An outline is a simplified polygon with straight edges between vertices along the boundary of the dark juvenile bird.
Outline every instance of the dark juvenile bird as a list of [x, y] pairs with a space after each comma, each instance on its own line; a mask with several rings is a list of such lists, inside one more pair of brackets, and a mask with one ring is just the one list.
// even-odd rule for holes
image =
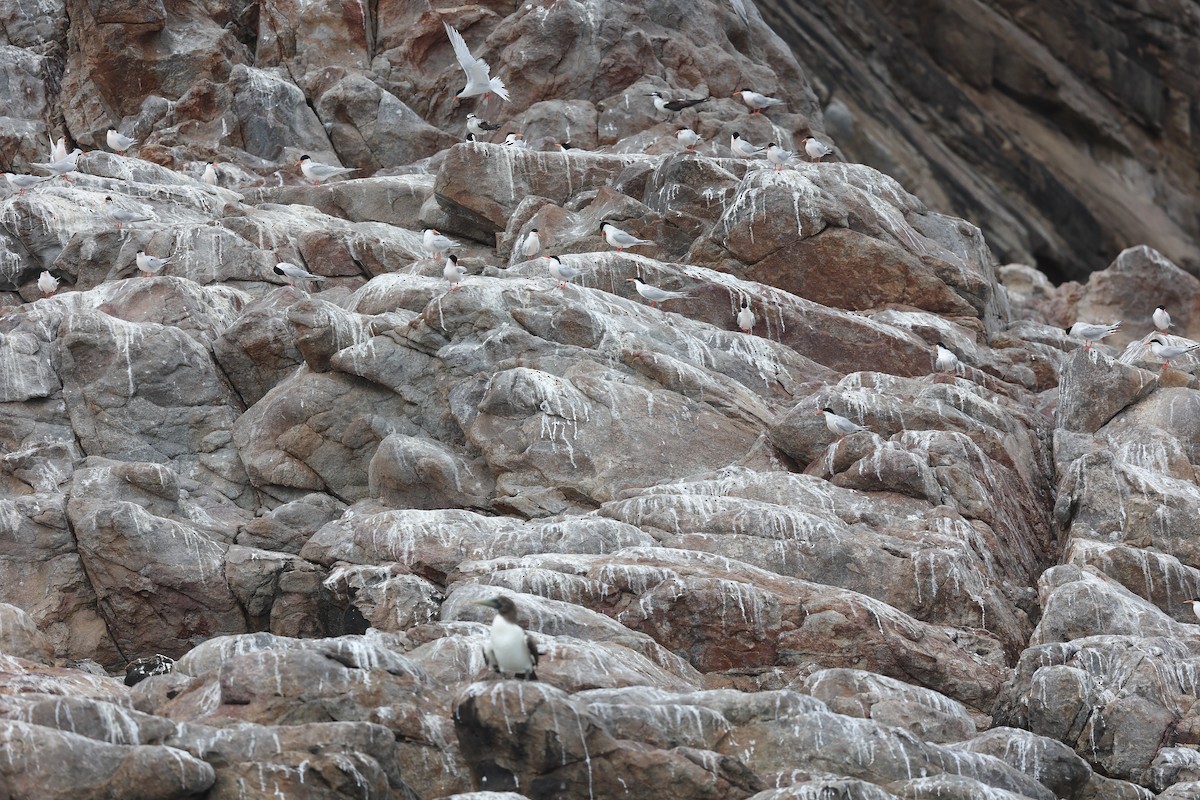
[[175, 666], [175, 660], [157, 653], [155, 656], [139, 658], [126, 666], [125, 686], [133, 686], [151, 676], [173, 673]]
[[478, 137], [482, 137], [491, 132], [499, 130], [500, 126], [489, 122], [478, 117], [473, 113], [468, 113], [466, 118], [468, 131]]
[[538, 651], [533, 640], [518, 624], [516, 606], [512, 599], [504, 595], [484, 600], [474, 600], [474, 604], [493, 608], [497, 612], [492, 622], [490, 642], [483, 647], [485, 662], [498, 674], [511, 674], [526, 680], [537, 680], [535, 669], [538, 662]]
[[661, 112], [678, 112], [707, 101], [708, 97], [697, 99], [689, 99], [683, 98], [667, 99], [659, 92], [656, 91], [646, 94], [654, 99], [654, 105]]

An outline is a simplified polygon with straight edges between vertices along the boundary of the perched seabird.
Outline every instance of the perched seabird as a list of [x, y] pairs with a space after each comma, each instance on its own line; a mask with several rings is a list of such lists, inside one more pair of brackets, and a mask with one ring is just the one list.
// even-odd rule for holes
[[38, 278], [37, 285], [40, 291], [42, 291], [44, 297], [52, 296], [56, 291], [59, 285], [59, 280], [48, 271], [43, 271]]
[[457, 59], [467, 78], [466, 87], [455, 97], [459, 99], [482, 95], [485, 101], [492, 92], [505, 101], [509, 101], [509, 94], [501, 78], [490, 76], [490, 67], [486, 62], [473, 56], [463, 38], [453, 27], [443, 21], [444, 27], [453, 47]]
[[202, 176], [202, 182], [208, 185], [215, 186], [218, 184], [218, 173], [217, 173], [214, 162], [208, 162]]
[[66, 148], [66, 142], [65, 137], [60, 137], [56, 142], [50, 137], [51, 149], [49, 160], [50, 163], [59, 161], [68, 157], [68, 152]]
[[118, 232], [122, 229], [122, 226], [135, 222], [148, 221], [154, 219], [153, 215], [148, 215], [142, 212], [131, 211], [117, 206], [111, 196], [105, 196], [104, 203], [108, 215], [117, 225]]
[[695, 152], [695, 147], [705, 140], [689, 128], [685, 127], [678, 127], [676, 133], [676, 138], [680, 143], [685, 145], [687, 150], [691, 152]]
[[1200, 343], [1181, 345], [1169, 345], [1156, 334], [1147, 341], [1154, 355], [1164, 360], [1162, 368], [1165, 372], [1171, 361], [1196, 350], [1200, 348]]
[[853, 422], [847, 418], [837, 414], [830, 408], [826, 407], [816, 412], [825, 416], [825, 422], [828, 430], [837, 436], [839, 441], [849, 434], [854, 432], [867, 431], [866, 427]]
[[1153, 313], [1153, 323], [1156, 329], [1165, 333], [1172, 325], [1171, 317], [1163, 305], [1158, 305]]
[[466, 141], [471, 142], [476, 142], [477, 138], [475, 134], [468, 132], [466, 136]]
[[560, 152], [566, 153], [571, 150], [575, 150], [581, 152], [586, 152], [586, 150], [575, 145], [570, 142], [557, 142], [556, 145]]
[[541, 249], [541, 243], [538, 229], [531, 229], [527, 235], [521, 240], [517, 247], [518, 254], [525, 260], [531, 259], [537, 256]]
[[511, 598], [501, 595], [487, 600], [475, 600], [473, 604], [493, 608], [497, 612], [492, 622], [490, 642], [483, 647], [485, 662], [498, 674], [511, 674], [526, 680], [538, 680], [535, 671], [539, 654], [534, 641], [519, 625], [515, 605]]
[[1200, 598], [1195, 598], [1184, 601], [1185, 604], [1190, 604], [1195, 615], [1200, 619]]
[[313, 161], [307, 153], [299, 159], [300, 166], [304, 175], [312, 181], [314, 186], [327, 179], [357, 171], [357, 168], [348, 168], [328, 165]]
[[600, 230], [606, 242], [620, 252], [627, 248], [640, 245], [651, 245], [655, 243], [653, 241], [641, 239], [626, 232], [605, 221], [600, 224]]
[[740, 132], [733, 132], [731, 139], [730, 147], [734, 154], [741, 157], [749, 158], [763, 152], [764, 148], [758, 147], [741, 138]]
[[6, 173], [5, 176], [8, 182], [13, 188], [18, 190], [18, 195], [23, 195], [26, 189], [48, 180], [51, 180], [53, 176], [36, 176], [24, 174]]
[[522, 134], [517, 132], [508, 132], [503, 143], [506, 146], [521, 148], [527, 148], [528, 144], [524, 140]]
[[653, 286], [644, 283], [639, 277], [627, 278], [626, 281], [634, 283], [635, 289], [638, 294], [649, 301], [653, 308], [667, 300], [685, 298], [690, 296], [685, 292], [663, 290]]
[[1081, 322], [1077, 322], [1064, 330], [1068, 335], [1085, 339], [1087, 343], [1085, 349], [1090, 350], [1092, 344], [1104, 338], [1117, 332], [1122, 322], [1118, 321], [1111, 324], [1096, 324]]
[[671, 112], [676, 113], [691, 107], [707, 101], [708, 97], [697, 99], [688, 99], [684, 98], [668, 99], [664, 97], [660, 92], [655, 91], [645, 95], [652, 97], [654, 105], [659, 112]]
[[76, 170], [78, 165], [78, 158], [82, 155], [82, 151], [78, 147], [69, 154], [63, 158], [50, 163], [35, 163], [31, 166], [54, 173], [54, 177], [62, 177], [70, 182], [68, 175]]
[[287, 262], [279, 262], [273, 269], [274, 273], [287, 279], [290, 285], [295, 288], [297, 282], [303, 280], [313, 280], [319, 282], [326, 280], [324, 276], [313, 274], [294, 264]]
[[741, 95], [741, 99], [748, 107], [752, 109], [752, 113], [757, 114], [761, 113], [764, 109], [783, 104], [784, 101], [755, 92], [747, 88], [733, 92], [733, 96]]
[[491, 123], [478, 117], [473, 113], [468, 113], [466, 119], [466, 123], [468, 131], [478, 137], [484, 137], [489, 133], [499, 130], [499, 126]]
[[786, 163], [793, 157], [794, 153], [790, 151], [785, 150], [773, 142], [768, 144], [766, 151], [767, 158], [774, 166], [776, 171], [781, 171]]
[[138, 143], [137, 141], [118, 132], [111, 129], [107, 131], [106, 140], [109, 147], [116, 152], [123, 152]]
[[736, 319], [739, 329], [746, 334], [751, 334], [756, 321], [753, 311], [749, 307], [749, 300], [743, 299], [740, 310]]
[[938, 373], [945, 373], [956, 374], [960, 362], [956, 354], [949, 350], [939, 341], [934, 346], [933, 353], [934, 367]]
[[805, 137], [802, 141], [806, 153], [813, 162], [819, 161], [825, 156], [833, 153], [833, 149], [813, 137]]
[[136, 258], [136, 263], [138, 268], [142, 273], [144, 277], [151, 277], [161, 271], [165, 265], [171, 262], [171, 258], [159, 258], [147, 255], [142, 251], [138, 251]]
[[423, 245], [426, 251], [434, 258], [438, 258], [444, 256], [449, 250], [459, 248], [462, 246], [459, 242], [442, 235], [435, 229], [425, 229], [423, 235]]
[[458, 260], [457, 256], [449, 253], [443, 271], [443, 276], [451, 285], [452, 292], [460, 287], [462, 278], [466, 276], [467, 272], [465, 268], [458, 265]]
[[561, 261], [557, 256], [548, 256], [549, 266], [549, 274], [558, 281], [558, 288], [565, 288], [567, 282], [582, 274], [583, 270], [566, 266]]
[[133, 686], [151, 676], [173, 673], [175, 666], [175, 660], [157, 653], [155, 656], [139, 658], [126, 666], [125, 686]]

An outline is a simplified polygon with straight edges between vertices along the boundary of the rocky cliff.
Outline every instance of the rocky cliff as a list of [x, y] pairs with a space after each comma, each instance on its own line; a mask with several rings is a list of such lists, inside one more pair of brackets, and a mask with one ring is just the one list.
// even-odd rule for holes
[[[748, 2], [486, 4], [437, 8], [395, 2], [47, 3], [3, 6], [7, 152], [17, 173], [46, 158], [47, 132], [84, 148], [78, 171], [0, 200], [0, 643], [0, 797], [15, 798], [722, 798], [1010, 798], [1104, 800], [1195, 797], [1200, 790], [1200, 639], [1189, 599], [1200, 593], [1200, 388], [1191, 354], [1164, 365], [1147, 344], [1155, 305], [1170, 309], [1174, 344], [1200, 336], [1200, 282], [1153, 248], [1130, 247], [1084, 284], [1053, 285], [1031, 266], [999, 266], [978, 227], [934, 210], [894, 178], [863, 164], [733, 158], [730, 135], [792, 147], [832, 127], [802, 69]], [[540, 655], [535, 682], [493, 676], [483, 658], [493, 613], [476, 602], [508, 596]], [[441, 22], [447, 20], [508, 84], [513, 103], [454, 101], [464, 82]], [[532, 149], [462, 140], [468, 110], [522, 134]], [[456, 239], [465, 277], [453, 286], [421, 236], [430, 227]], [[307, 186], [296, 163], [300, 155], [357, 168], [360, 177]], [[1120, 319], [1121, 331], [1088, 349], [1063, 326]], [[711, 99], [679, 115], [655, 112], [653, 90]], [[786, 103], [757, 115], [730, 94], [748, 85]], [[617, 251], [599, 233], [605, 220], [649, 242]], [[104, 149], [110, 126], [142, 141], [123, 156]], [[137, 253], [172, 258], [156, 277], [138, 277]], [[296, 286], [272, 269], [282, 260], [318, 276]], [[682, 123], [709, 140], [691, 154], [673, 136]], [[650, 305], [631, 279], [684, 295]], [[513, 245], [537, 228], [544, 253], [529, 260]], [[822, 408], [864, 427], [839, 437]], [[580, 272], [560, 282], [545, 254]], [[36, 285], [44, 270], [61, 281], [52, 297]], [[935, 344], [956, 358], [935, 370]], [[216, 161], [217, 186], [200, 177]]]
[[1200, 161], [1196, 156], [1200, 90], [1194, 70], [1200, 14], [1194, 2], [1170, 3], [1002, 0], [874, 0], [799, 2], [759, 0], [763, 15], [793, 48], [818, 92], [828, 128], [849, 158], [884, 170], [935, 207], [958, 214], [978, 224], [1001, 259], [1036, 264], [1057, 282], [1082, 279], [1110, 262], [1112, 253], [1138, 243], [1150, 244], [1194, 275], [1200, 275], [1196, 251]]

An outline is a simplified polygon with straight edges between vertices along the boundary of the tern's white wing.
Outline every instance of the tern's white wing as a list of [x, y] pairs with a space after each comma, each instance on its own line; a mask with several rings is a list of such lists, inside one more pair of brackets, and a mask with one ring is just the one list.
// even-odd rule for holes
[[[458, 62], [467, 75], [469, 80], [473, 79], [472, 71], [478, 69], [483, 62], [478, 62], [471, 53], [462, 36], [451, 26], [447, 22], [442, 22], [454, 50]], [[483, 82], [487, 82], [489, 69], [486, 64], [483, 64]]]
[[356, 168], [346, 168], [322, 164], [312, 164], [309, 171], [314, 175], [321, 178], [325, 178], [356, 171]]
[[456, 58], [467, 77], [467, 85], [462, 94], [466, 96], [488, 92], [493, 92], [505, 100], [509, 100], [509, 95], [502, 81], [498, 78], [491, 78], [490, 73], [490, 67], [486, 62], [473, 56], [463, 38], [457, 31], [447, 23], [443, 22], [444, 27], [454, 49]]

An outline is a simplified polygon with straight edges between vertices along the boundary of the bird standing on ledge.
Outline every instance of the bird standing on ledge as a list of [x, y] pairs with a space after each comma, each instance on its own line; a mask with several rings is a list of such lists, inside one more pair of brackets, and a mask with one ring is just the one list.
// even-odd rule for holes
[[493, 608], [497, 612], [492, 622], [490, 643], [483, 645], [485, 661], [498, 674], [511, 674], [526, 680], [537, 680], [535, 669], [538, 662], [538, 652], [532, 637], [528, 636], [518, 623], [516, 607], [511, 598], [502, 595], [486, 600], [475, 600], [473, 604]]

